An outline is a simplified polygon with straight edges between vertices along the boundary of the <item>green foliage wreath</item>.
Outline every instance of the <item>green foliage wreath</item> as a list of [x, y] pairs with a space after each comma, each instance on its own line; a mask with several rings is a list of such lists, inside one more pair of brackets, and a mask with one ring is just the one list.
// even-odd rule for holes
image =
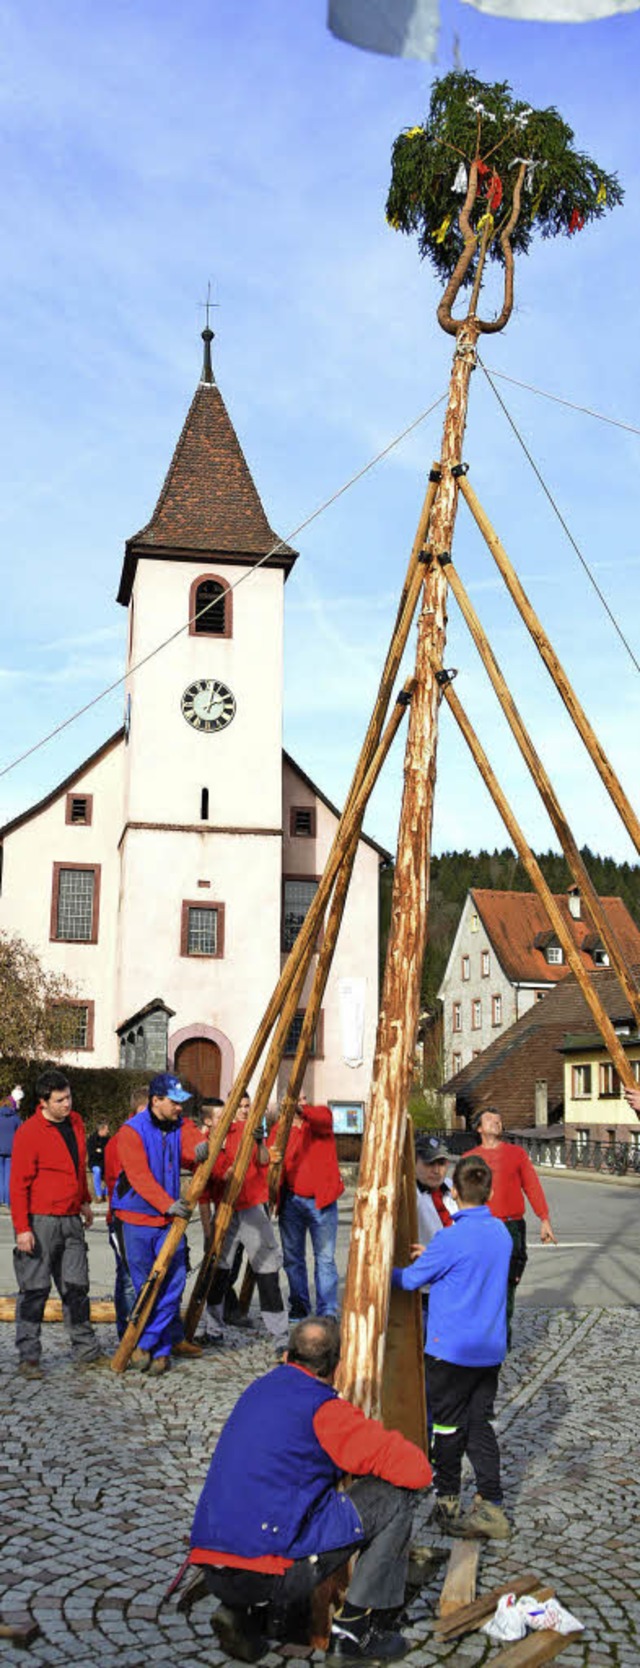
[[[463, 249], [465, 239], [458, 219], [466, 203], [471, 231], [485, 235], [487, 255], [504, 262], [504, 249], [499, 240], [513, 211], [514, 188], [519, 177], [522, 190], [521, 207], [508, 239], [514, 252], [527, 254], [534, 234], [549, 237], [576, 232], [623, 201], [623, 191], [616, 175], [608, 174], [589, 157], [573, 149], [573, 133], [554, 108], [536, 111], [514, 95], [508, 83], [485, 84], [468, 72], [453, 72], [433, 82], [428, 118], [423, 125], [410, 128], [397, 137], [392, 150], [392, 178], [386, 206], [387, 219], [394, 229], [418, 235], [421, 257], [429, 259], [441, 278], [450, 280]], [[478, 168], [475, 195], [470, 171], [474, 160]], [[461, 281], [468, 284], [474, 276], [470, 266]]]

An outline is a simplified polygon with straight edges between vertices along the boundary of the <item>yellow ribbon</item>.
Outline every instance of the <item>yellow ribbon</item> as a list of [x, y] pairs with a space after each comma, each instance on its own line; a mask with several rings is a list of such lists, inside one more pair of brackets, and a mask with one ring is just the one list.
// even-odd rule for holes
[[605, 183], [602, 181], [599, 186], [596, 198], [596, 204], [599, 206], [607, 203], [607, 191]]
[[424, 132], [422, 126], [413, 126], [413, 127], [405, 131], [405, 138], [410, 139], [420, 135]]
[[480, 232], [487, 226], [487, 235], [491, 235], [494, 228], [494, 217], [488, 210], [480, 219], [477, 227], [477, 231]]
[[389, 225], [395, 230], [399, 230], [401, 223], [399, 218], [395, 215], [387, 215], [386, 218]]
[[448, 214], [443, 220], [439, 228], [431, 234], [434, 241], [438, 243], [443, 243], [451, 224], [452, 218], [452, 214]]

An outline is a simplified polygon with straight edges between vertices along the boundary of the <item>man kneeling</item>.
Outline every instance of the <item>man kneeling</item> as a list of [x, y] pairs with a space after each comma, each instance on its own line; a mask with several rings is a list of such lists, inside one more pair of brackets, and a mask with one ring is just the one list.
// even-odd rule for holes
[[[303, 1320], [292, 1330], [286, 1361], [245, 1389], [222, 1431], [196, 1511], [192, 1531], [190, 1561], [202, 1567], [210, 1590], [223, 1602], [211, 1623], [228, 1655], [255, 1663], [267, 1648], [268, 1633], [286, 1634], [287, 1613], [305, 1604], [314, 1588], [354, 1554], [358, 1555], [345, 1600], [333, 1623], [328, 1654], [344, 1663], [380, 1662], [400, 1658], [408, 1647], [402, 1634], [373, 1621], [372, 1611], [395, 1611], [403, 1604], [415, 1492], [431, 1484], [431, 1468], [424, 1453], [396, 1431], [388, 1431], [338, 1396], [333, 1384], [341, 1349], [337, 1323], [327, 1316]], [[346, 1473], [353, 1478], [346, 1489], [337, 1487]]]

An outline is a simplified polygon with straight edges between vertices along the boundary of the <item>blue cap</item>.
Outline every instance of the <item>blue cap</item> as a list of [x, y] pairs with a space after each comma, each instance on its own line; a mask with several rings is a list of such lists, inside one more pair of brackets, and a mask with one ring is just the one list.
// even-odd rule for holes
[[149, 1082], [149, 1102], [154, 1095], [161, 1099], [167, 1097], [177, 1103], [183, 1103], [192, 1098], [191, 1094], [183, 1088], [178, 1078], [170, 1073], [159, 1073]]

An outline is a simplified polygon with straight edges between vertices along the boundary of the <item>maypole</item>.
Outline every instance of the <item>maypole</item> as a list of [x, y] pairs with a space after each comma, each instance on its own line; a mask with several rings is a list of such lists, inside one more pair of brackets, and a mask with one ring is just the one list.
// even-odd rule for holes
[[[507, 83], [483, 84], [467, 72], [456, 72], [434, 82], [427, 121], [400, 134], [394, 145], [387, 217], [393, 228], [418, 235], [420, 251], [447, 283], [436, 315], [442, 328], [456, 340], [444, 427], [436, 496], [430, 524], [422, 608], [418, 626], [415, 677], [405, 755], [404, 784], [391, 910], [391, 924], [376, 1044], [370, 1106], [364, 1137], [343, 1309], [341, 1388], [368, 1413], [382, 1412], [385, 1345], [407, 1119], [427, 929], [431, 835], [436, 768], [437, 722], [446, 634], [447, 573], [455, 526], [470, 383], [479, 335], [503, 330], [511, 315], [514, 295], [514, 253], [527, 253], [534, 235], [572, 234], [622, 200], [620, 183], [572, 148], [573, 134], [554, 109], [537, 111], [514, 97]], [[496, 318], [481, 318], [478, 309], [488, 260], [503, 267], [503, 294]], [[452, 310], [461, 291], [472, 289], [465, 316], [455, 319]]]

